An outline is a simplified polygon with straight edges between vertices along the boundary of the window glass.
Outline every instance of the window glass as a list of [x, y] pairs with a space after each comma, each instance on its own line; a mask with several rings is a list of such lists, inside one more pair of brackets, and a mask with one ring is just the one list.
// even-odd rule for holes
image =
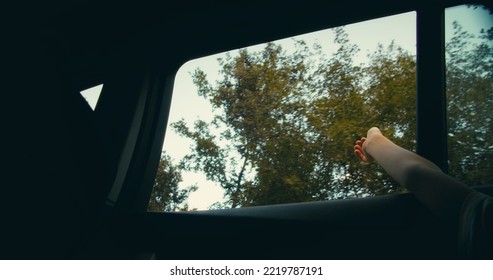
[[412, 12], [316, 32], [194, 60], [183, 65], [177, 74], [162, 157], [148, 211], [198, 210], [363, 197], [404, 191], [376, 165], [363, 165], [353, 155], [353, 144], [372, 126], [378, 126], [397, 143], [411, 150], [415, 150], [416, 62], [415, 58], [416, 32], [416, 14]]
[[476, 185], [493, 184], [493, 124], [492, 120], [493, 104], [493, 16], [490, 10], [483, 6], [475, 5], [465, 5], [446, 9], [446, 87], [448, 115], [448, 138], [449, 160], [449, 173], [468, 185]]
[[100, 95], [102, 90], [103, 84], [101, 84], [87, 89], [80, 92], [82, 96], [83, 96], [90, 106], [93, 111], [95, 110]]

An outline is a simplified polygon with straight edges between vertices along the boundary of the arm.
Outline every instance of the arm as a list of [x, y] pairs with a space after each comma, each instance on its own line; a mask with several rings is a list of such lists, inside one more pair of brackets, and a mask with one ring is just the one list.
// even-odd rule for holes
[[428, 160], [395, 144], [383, 135], [378, 128], [371, 128], [368, 132], [366, 136], [357, 141], [354, 150], [357, 157], [364, 162], [370, 162], [375, 161], [383, 167], [386, 172], [400, 184], [415, 194], [418, 200], [434, 213], [439, 216], [448, 220], [452, 220], [457, 221], [464, 201], [467, 195], [475, 191], [462, 183], [442, 172], [435, 164]]

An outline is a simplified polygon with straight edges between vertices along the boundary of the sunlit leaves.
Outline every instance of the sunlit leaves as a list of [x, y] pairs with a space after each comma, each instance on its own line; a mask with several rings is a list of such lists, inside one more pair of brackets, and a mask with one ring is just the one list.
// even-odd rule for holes
[[186, 200], [191, 192], [197, 190], [197, 186], [191, 186], [181, 190], [178, 185], [182, 180], [181, 172], [178, 166], [174, 165], [168, 155], [163, 154], [160, 160], [151, 196], [148, 207], [148, 211], [155, 212], [185, 210], [189, 210]]
[[[244, 49], [235, 56], [228, 54], [219, 60], [221, 68], [222, 79], [215, 84], [208, 82], [206, 75], [198, 68], [194, 73], [193, 78], [199, 94], [209, 100], [218, 113], [212, 123], [196, 122], [193, 129], [188, 128], [183, 120], [172, 125], [181, 136], [194, 140], [191, 153], [181, 160], [181, 165], [184, 169], [204, 172], [208, 179], [216, 182], [225, 189], [227, 201], [222, 207], [231, 207], [357, 197], [397, 191], [398, 187], [375, 166], [362, 167], [354, 157], [352, 147], [355, 140], [364, 134], [371, 125], [380, 125], [384, 131], [395, 133], [413, 148], [414, 143], [415, 95], [415, 61], [413, 57], [393, 44], [386, 49], [381, 46], [371, 57], [369, 65], [354, 65], [353, 59], [360, 49], [351, 43], [343, 28], [336, 28], [334, 43], [339, 47], [334, 55], [326, 56], [319, 44], [310, 49], [304, 41], [295, 41], [296, 50], [288, 54], [280, 45], [268, 43], [262, 51], [254, 52]], [[223, 129], [217, 136], [211, 132], [219, 128]]]
[[[276, 43], [267, 43], [262, 51], [240, 50], [235, 56], [229, 53], [219, 59], [221, 79], [212, 84], [201, 69], [197, 69], [192, 76], [199, 95], [211, 102], [216, 114], [211, 122], [197, 121], [190, 127], [184, 120], [171, 124], [175, 131], [183, 137], [192, 140], [191, 153], [182, 158], [177, 166], [172, 165], [168, 157], [162, 158], [150, 209], [182, 209], [184, 200], [195, 187], [177, 189], [181, 170], [202, 172], [207, 179], [215, 182], [224, 189], [226, 201], [212, 205], [214, 209], [221, 208], [371, 196], [404, 191], [376, 165], [362, 165], [353, 155], [353, 142], [364, 135], [369, 127], [377, 126], [396, 143], [410, 150], [416, 150], [416, 57], [393, 42], [386, 46], [381, 44], [368, 55], [367, 63], [358, 65], [354, 62], [360, 48], [352, 43], [342, 27], [334, 29], [336, 52], [328, 55], [321, 44], [309, 46], [302, 39], [295, 42], [295, 49], [289, 53]], [[446, 44], [446, 80], [449, 127], [449, 169], [451, 174], [468, 184], [493, 184], [493, 126], [491, 113], [493, 106], [493, 27], [475, 36], [467, 32], [456, 21], [452, 39]]]
[[448, 103], [449, 149], [449, 172], [466, 184], [474, 185], [489, 184], [493, 183], [493, 124], [491, 114], [493, 107], [493, 35], [493, 28], [482, 30], [478, 37], [465, 31], [459, 23], [453, 22], [454, 35], [446, 45], [447, 64], [446, 71], [446, 83]]

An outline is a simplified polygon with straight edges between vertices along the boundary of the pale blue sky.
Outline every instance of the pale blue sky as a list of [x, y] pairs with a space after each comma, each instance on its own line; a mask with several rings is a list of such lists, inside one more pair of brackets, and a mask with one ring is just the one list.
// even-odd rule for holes
[[[416, 16], [414, 12], [402, 14], [344, 26], [351, 42], [358, 45], [361, 50], [357, 59], [356, 63], [364, 63], [368, 53], [373, 51], [379, 43], [387, 45], [393, 40], [397, 44], [415, 55], [416, 48]], [[211, 106], [208, 101], [198, 95], [190, 75], [197, 67], [203, 70], [208, 74], [209, 81], [213, 82], [221, 78], [218, 74], [219, 66], [216, 59], [225, 53], [194, 60], [188, 62], [181, 67], [176, 76], [169, 121], [171, 123], [184, 118], [191, 126], [196, 119], [211, 120], [213, 115]], [[187, 186], [195, 183], [199, 185], [199, 190], [189, 196], [189, 204], [190, 208], [206, 209], [216, 201], [221, 201], [223, 196], [223, 189], [211, 182], [206, 180], [204, 174], [189, 172], [183, 174], [184, 180], [181, 186]], [[482, 28], [493, 26], [493, 18], [481, 9], [469, 9], [462, 7], [457, 7], [446, 10], [446, 39], [452, 35], [452, 21], [457, 20], [468, 31], [477, 32]], [[191, 141], [177, 136], [171, 129], [167, 129], [164, 148], [176, 162], [190, 152], [189, 148]], [[320, 43], [328, 54], [335, 51], [336, 46], [332, 45], [333, 35], [332, 30], [324, 30], [294, 37], [305, 40], [309, 45], [315, 42]], [[292, 49], [292, 39], [283, 39], [275, 42], [282, 44], [285, 49]], [[253, 51], [258, 51], [264, 48], [263, 44], [248, 48]], [[235, 50], [230, 53], [235, 54]]]
[[[351, 43], [357, 44], [361, 50], [355, 63], [365, 63], [367, 54], [375, 49], [379, 42], [386, 46], [393, 40], [397, 44], [415, 55], [416, 35], [416, 15], [413, 11], [408, 13], [347, 25], [345, 29], [349, 36]], [[213, 115], [211, 106], [208, 101], [198, 95], [190, 74], [197, 68], [204, 70], [208, 75], [209, 81], [213, 82], [220, 79], [217, 58], [224, 56], [223, 53], [186, 62], [176, 74], [169, 120], [169, 124], [184, 118], [190, 126], [197, 119], [210, 121]], [[180, 186], [184, 187], [194, 184], [199, 185], [199, 190], [191, 194], [188, 202], [190, 207], [202, 210], [206, 209], [216, 201], [221, 201], [223, 196], [223, 190], [212, 182], [206, 180], [204, 174], [186, 172], [182, 175], [184, 179]], [[445, 18], [446, 32], [446, 40], [452, 35], [452, 21], [457, 20], [467, 30], [471, 32], [477, 32], [482, 28], [488, 28], [493, 26], [493, 17], [483, 10], [467, 8], [462, 6], [447, 9]], [[163, 148], [176, 162], [190, 152], [191, 141], [177, 136], [169, 127], [166, 132], [165, 142]], [[337, 46], [332, 45], [333, 32], [328, 29], [294, 37], [305, 40], [310, 46], [317, 41], [321, 45], [327, 54], [334, 52]], [[83, 92], [84, 96], [93, 109], [97, 101], [101, 86]], [[275, 41], [289, 51], [292, 47], [293, 40], [289, 38], [283, 40]], [[264, 44], [247, 48], [253, 51], [263, 50]], [[231, 51], [233, 55], [237, 52]]]
[[[203, 69], [208, 76], [209, 81], [213, 82], [221, 78], [218, 73], [219, 69], [217, 58], [224, 56], [223, 53], [186, 62], [180, 69], [176, 76], [169, 121], [170, 124], [183, 118], [193, 127], [193, 122], [198, 119], [209, 121], [213, 118], [212, 108], [207, 100], [197, 95], [197, 90], [192, 82], [191, 73], [197, 68]], [[393, 39], [399, 45], [414, 54], [416, 41], [415, 36], [415, 12], [403, 14], [345, 26], [351, 42], [358, 45], [361, 50], [355, 63], [364, 63], [368, 52], [374, 50], [380, 42], [387, 46]], [[189, 196], [189, 207], [201, 210], [207, 209], [212, 204], [217, 201], [222, 201], [223, 190], [213, 182], [207, 181], [202, 173], [184, 172], [182, 186], [187, 186], [195, 183], [199, 186], [198, 190]], [[190, 152], [191, 141], [176, 135], [172, 129], [168, 128], [166, 133], [165, 142], [163, 149], [177, 162], [184, 156]], [[339, 46], [332, 44], [334, 36], [333, 31], [329, 29], [293, 37], [297, 39], [302, 39], [310, 46], [316, 42], [322, 45], [325, 53], [329, 54], [335, 52]], [[288, 51], [293, 49], [293, 42], [292, 38], [275, 41]], [[247, 48], [252, 51], [260, 51], [266, 45], [262, 44]], [[237, 51], [230, 52], [233, 56]]]

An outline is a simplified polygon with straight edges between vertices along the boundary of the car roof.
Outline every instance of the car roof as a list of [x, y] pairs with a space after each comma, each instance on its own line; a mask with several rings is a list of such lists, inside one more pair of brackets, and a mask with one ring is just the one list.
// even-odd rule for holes
[[[122, 2], [112, 1], [76, 0], [69, 3], [62, 1], [49, 1], [41, 3], [34, 1], [10, 4], [10, 12], [3, 20], [11, 31], [27, 33], [32, 31], [45, 32], [58, 37], [65, 45], [74, 73], [83, 71], [98, 63], [109, 52], [123, 48], [130, 48], [134, 50], [132, 54], [145, 53], [152, 56], [154, 60], [176, 67], [192, 59], [212, 54], [309, 32], [384, 16], [413, 10], [424, 1], [390, 1], [386, 0], [362, 1], [356, 5], [349, 1], [333, 1], [307, 0], [296, 4], [279, 1], [200, 1], [196, 0], [159, 2], [146, 0]], [[442, 1], [448, 5], [458, 1]]]

